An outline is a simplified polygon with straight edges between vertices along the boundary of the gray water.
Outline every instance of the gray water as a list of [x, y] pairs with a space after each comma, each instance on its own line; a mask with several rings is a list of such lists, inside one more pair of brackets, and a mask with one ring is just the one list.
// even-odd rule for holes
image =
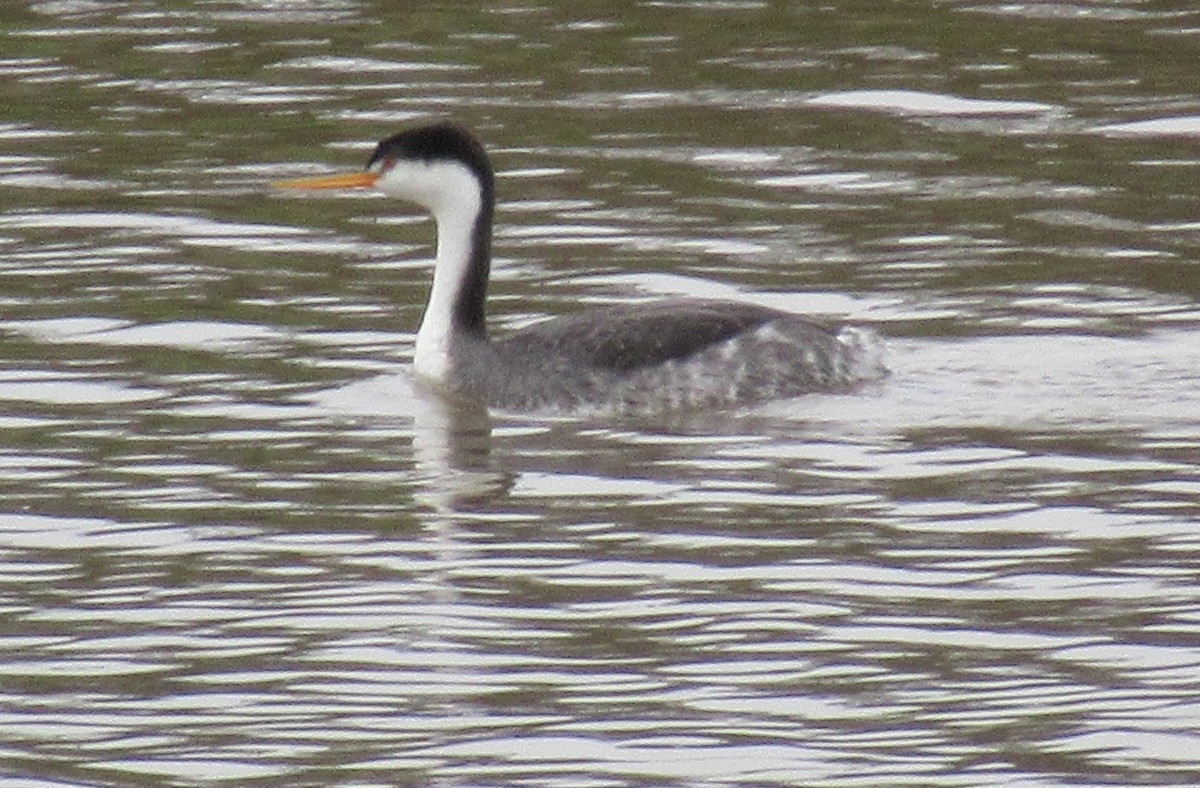
[[[0, 29], [0, 768], [4, 785], [529, 785], [1188, 785], [1200, 782], [1200, 99], [1196, 79], [1200, 11], [1150, 2], [587, 3], [444, 6], [342, 0], [150, 3], [10, 2]], [[428, 283], [432, 226], [408, 207], [367, 193], [299, 195], [271, 189], [272, 179], [361, 166], [375, 140], [427, 117], [454, 117], [476, 128], [495, 154], [500, 200], [490, 316], [496, 331], [578, 308], [669, 295], [719, 296], [856, 321], [887, 337], [891, 378], [851, 394], [805, 397], [749, 411], [621, 419], [529, 419], [448, 405], [412, 383], [407, 369]]]

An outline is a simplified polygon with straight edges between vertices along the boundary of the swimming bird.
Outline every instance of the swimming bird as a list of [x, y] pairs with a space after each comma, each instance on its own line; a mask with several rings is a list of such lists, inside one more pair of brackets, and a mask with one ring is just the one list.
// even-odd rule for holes
[[416, 336], [413, 364], [418, 376], [438, 387], [504, 411], [536, 413], [647, 412], [748, 405], [820, 391], [842, 390], [884, 376], [880, 341], [871, 331], [826, 323], [758, 305], [730, 301], [675, 299], [589, 309], [549, 319], [495, 338], [488, 336], [484, 306], [490, 270], [495, 196], [493, 167], [483, 146], [473, 133], [454, 122], [439, 122], [402, 131], [379, 142], [363, 172], [283, 181], [278, 186], [296, 189], [374, 187], [386, 194], [415, 203], [431, 213], [436, 223], [436, 255], [430, 296]]

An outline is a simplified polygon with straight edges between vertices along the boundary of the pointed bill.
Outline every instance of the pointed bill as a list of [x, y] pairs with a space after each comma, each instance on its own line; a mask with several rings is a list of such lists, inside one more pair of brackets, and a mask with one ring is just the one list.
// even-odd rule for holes
[[377, 173], [366, 171], [325, 176], [277, 181], [272, 185], [281, 188], [310, 189], [369, 187], [374, 185], [379, 177]]

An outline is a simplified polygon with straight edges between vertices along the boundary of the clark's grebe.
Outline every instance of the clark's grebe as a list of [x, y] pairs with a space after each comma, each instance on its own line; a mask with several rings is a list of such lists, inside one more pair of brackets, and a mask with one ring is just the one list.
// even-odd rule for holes
[[884, 375], [879, 340], [868, 330], [827, 325], [766, 307], [736, 302], [680, 299], [587, 310], [541, 322], [494, 340], [487, 337], [484, 306], [490, 266], [494, 203], [493, 170], [486, 152], [471, 131], [452, 123], [438, 123], [401, 132], [378, 143], [365, 172], [286, 181], [278, 185], [290, 188], [376, 187], [388, 195], [417, 203], [433, 214], [437, 228], [436, 260], [430, 297], [416, 337], [414, 368], [422, 378], [500, 410], [527, 412], [641, 412], [751, 404], [813, 392], [843, 389]]

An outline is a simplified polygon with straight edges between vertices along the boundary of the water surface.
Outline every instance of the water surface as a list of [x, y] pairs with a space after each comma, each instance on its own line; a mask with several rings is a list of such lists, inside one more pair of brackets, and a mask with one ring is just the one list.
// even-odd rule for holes
[[[1189, 785], [1200, 781], [1200, 362], [1198, 13], [1151, 3], [665, 3], [404, 8], [361, 0], [290, 2], [26, 2], [6, 10], [0, 75], [0, 603], [0, 772], [15, 785]], [[369, 194], [298, 196], [268, 186], [276, 178], [362, 165], [375, 140], [420, 119], [450, 116], [475, 127], [494, 152], [500, 197], [491, 314], [495, 331], [577, 308], [669, 295], [717, 296], [856, 321], [887, 337], [892, 377], [853, 394], [810, 396], [751, 411], [618, 419], [529, 419], [446, 404], [413, 383], [407, 371], [428, 282], [432, 226], [406, 207]]]

